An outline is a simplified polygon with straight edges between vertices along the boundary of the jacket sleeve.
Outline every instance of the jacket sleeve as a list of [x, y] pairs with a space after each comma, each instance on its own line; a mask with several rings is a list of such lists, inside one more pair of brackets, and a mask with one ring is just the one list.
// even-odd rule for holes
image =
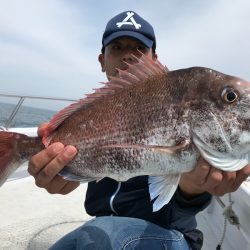
[[210, 203], [212, 196], [212, 195], [206, 192], [194, 197], [188, 199], [184, 197], [181, 193], [179, 189], [178, 188], [171, 202], [172, 203], [169, 209], [172, 210], [171, 213], [171, 220], [170, 224], [171, 224], [170, 228], [175, 228], [182, 231], [183, 232], [190, 230], [188, 229], [196, 228], [197, 224], [195, 217], [197, 213], [198, 213], [206, 208]]

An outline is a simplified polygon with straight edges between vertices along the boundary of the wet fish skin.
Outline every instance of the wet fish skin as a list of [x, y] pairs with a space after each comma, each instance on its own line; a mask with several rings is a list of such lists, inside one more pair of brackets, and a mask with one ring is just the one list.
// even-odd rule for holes
[[[78, 151], [77, 156], [60, 173], [65, 179], [86, 181], [99, 180], [105, 177], [110, 177], [120, 181], [125, 181], [130, 178], [140, 175], [149, 175], [149, 188], [151, 199], [157, 198], [154, 202], [154, 211], [158, 210], [170, 200], [178, 185], [181, 173], [190, 171], [195, 167], [198, 158], [201, 154], [211, 165], [226, 171], [234, 171], [240, 169], [249, 163], [250, 139], [249, 127], [250, 123], [250, 93], [249, 82], [207, 68], [197, 67], [172, 71], [168, 71], [157, 61], [152, 61], [143, 55], [138, 64], [129, 66], [128, 71], [119, 71], [119, 77], [114, 77], [99, 90], [58, 113], [50, 122], [43, 140], [45, 146], [58, 141], [66, 145], [74, 145]], [[27, 159], [33, 154], [40, 151], [42, 147], [41, 143], [36, 148], [33, 144], [30, 154]], [[0, 131], [0, 152], [4, 150], [1, 141], [4, 136]], [[6, 169], [6, 165], [0, 165], [0, 169]], [[17, 146], [14, 150], [23, 148], [23, 146]]]

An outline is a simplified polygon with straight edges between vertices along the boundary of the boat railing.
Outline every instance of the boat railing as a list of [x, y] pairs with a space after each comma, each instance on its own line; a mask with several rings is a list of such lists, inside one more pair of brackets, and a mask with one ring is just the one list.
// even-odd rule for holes
[[26, 95], [22, 95], [7, 93], [1, 93], [0, 91], [0, 97], [4, 97], [17, 98], [17, 102], [14, 107], [14, 108], [4, 123], [3, 126], [0, 127], [1, 130], [8, 130], [9, 127], [10, 129], [11, 124], [21, 107], [24, 101], [24, 100], [28, 99], [43, 100], [63, 101], [70, 102], [74, 102], [77, 100], [75, 99], [64, 98], [56, 97], [46, 97], [42, 96]]

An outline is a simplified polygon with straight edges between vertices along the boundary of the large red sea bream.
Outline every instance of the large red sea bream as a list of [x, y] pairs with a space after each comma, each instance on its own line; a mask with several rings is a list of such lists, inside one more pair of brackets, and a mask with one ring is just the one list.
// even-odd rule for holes
[[14, 171], [21, 163], [28, 160], [31, 156], [50, 144], [59, 141], [66, 145], [74, 145], [78, 150], [78, 154], [59, 174], [70, 180], [74, 180], [86, 182], [94, 180], [98, 181], [105, 177], [109, 177], [119, 181], [125, 181], [130, 178], [141, 175], [149, 175], [149, 188], [151, 199], [154, 200], [153, 210], [157, 211], [170, 200], [178, 185], [181, 173], [191, 171], [196, 165], [199, 155], [216, 168], [227, 171], [239, 170], [249, 163], [250, 143], [250, 82], [206, 68], [198, 67], [169, 71], [158, 61], [154, 61], [142, 55], [135, 65], [129, 65], [127, 70], [123, 71], [119, 70], [118, 76], [113, 78], [102, 87], [78, 102], [60, 111], [49, 123], [46, 134], [43, 138], [33, 138], [10, 132], [0, 132], [0, 186], [6, 180], [10, 173]]

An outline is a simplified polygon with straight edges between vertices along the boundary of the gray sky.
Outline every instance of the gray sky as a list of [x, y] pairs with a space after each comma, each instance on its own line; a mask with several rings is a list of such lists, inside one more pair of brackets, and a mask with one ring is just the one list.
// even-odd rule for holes
[[[203, 66], [215, 69], [224, 73], [238, 76], [250, 80], [250, 0], [244, 0], [156, 0], [152, 1], [138, 0], [114, 1], [82, 0], [0, 0], [0, 92], [31, 95], [61, 97], [77, 99], [82, 98], [86, 94], [92, 92], [92, 88], [100, 86], [99, 82], [107, 80], [102, 72], [97, 59], [100, 52], [102, 34], [109, 19], [122, 11], [133, 10], [149, 21], [154, 27], [157, 38], [157, 51], [160, 61], [171, 69], [176, 69], [194, 66]], [[57, 108], [57, 103], [50, 103], [51, 108]]]

